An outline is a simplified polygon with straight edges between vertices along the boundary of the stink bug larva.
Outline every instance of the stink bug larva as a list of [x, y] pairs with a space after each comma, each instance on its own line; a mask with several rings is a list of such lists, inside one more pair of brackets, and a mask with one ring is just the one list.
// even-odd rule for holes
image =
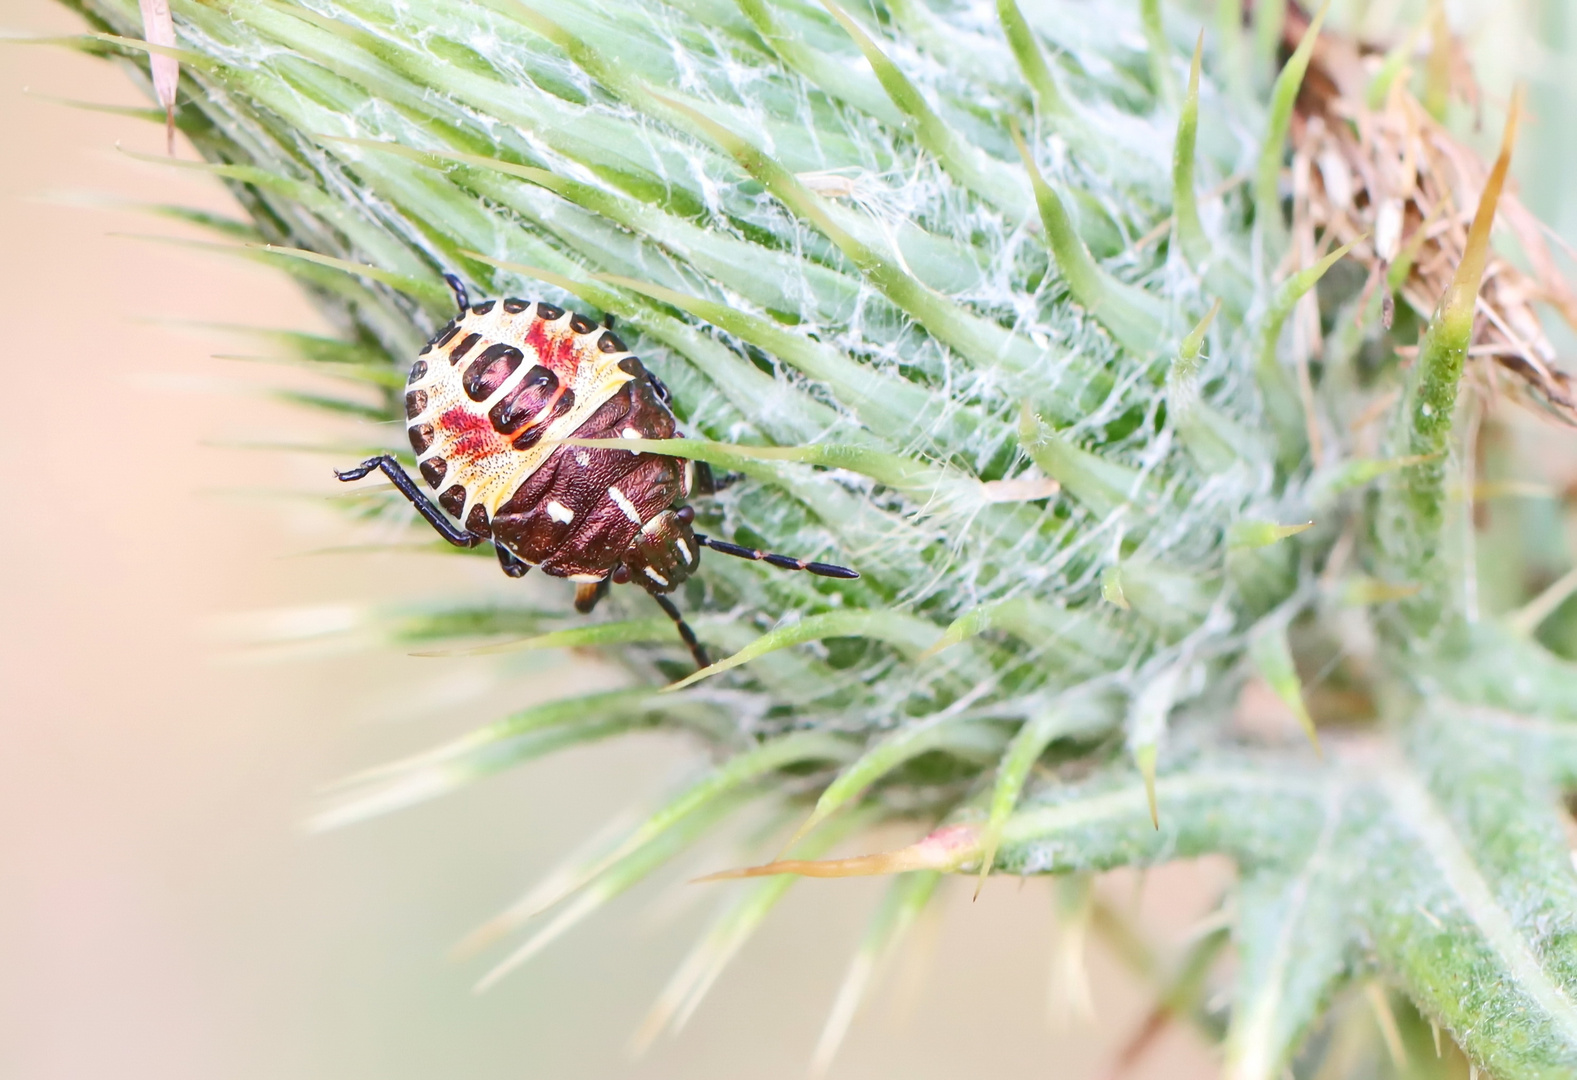
[[465, 288], [454, 275], [444, 275], [461, 310], [422, 350], [410, 373], [405, 401], [408, 433], [422, 477], [438, 495], [436, 507], [391, 455], [379, 455], [335, 476], [352, 482], [380, 469], [442, 538], [461, 548], [492, 542], [505, 574], [520, 578], [533, 566], [577, 583], [575, 607], [588, 614], [613, 583], [636, 582], [669, 614], [699, 667], [709, 664], [704, 650], [668, 595], [697, 570], [701, 548], [827, 577], [857, 579], [852, 569], [742, 547], [693, 532], [694, 509], [676, 502], [714, 490], [709, 467], [683, 458], [611, 448], [559, 446], [562, 439], [673, 438], [679, 433], [666, 388], [609, 328], [547, 303], [508, 299], [469, 304]]

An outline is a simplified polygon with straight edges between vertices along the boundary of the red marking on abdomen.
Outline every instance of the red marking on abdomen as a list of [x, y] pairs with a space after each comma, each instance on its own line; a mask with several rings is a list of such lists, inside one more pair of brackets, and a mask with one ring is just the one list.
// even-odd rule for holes
[[460, 458], [472, 463], [492, 454], [510, 449], [508, 443], [495, 432], [488, 418], [463, 406], [454, 406], [442, 413], [438, 420], [438, 426], [447, 438], [450, 448], [448, 454], [449, 458]]
[[572, 382], [579, 363], [576, 347], [576, 336], [567, 330], [561, 333], [550, 333], [547, 328], [551, 324], [538, 320], [529, 327], [523, 339], [537, 354], [537, 362], [550, 369], [564, 382]]

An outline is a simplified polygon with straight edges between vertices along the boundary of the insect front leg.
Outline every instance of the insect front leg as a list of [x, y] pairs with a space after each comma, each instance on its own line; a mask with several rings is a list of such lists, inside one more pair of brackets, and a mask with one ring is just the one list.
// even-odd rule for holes
[[394, 457], [387, 454], [368, 459], [356, 467], [343, 472], [335, 470], [336, 477], [344, 483], [362, 479], [374, 471], [382, 471], [398, 490], [427, 522], [448, 542], [456, 547], [473, 548], [484, 539], [457, 526], [446, 517], [440, 508], [429, 501]]
[[519, 578], [525, 576], [531, 568], [530, 564], [520, 559], [511, 552], [501, 543], [495, 542], [495, 549], [501, 568], [506, 575], [512, 578]]

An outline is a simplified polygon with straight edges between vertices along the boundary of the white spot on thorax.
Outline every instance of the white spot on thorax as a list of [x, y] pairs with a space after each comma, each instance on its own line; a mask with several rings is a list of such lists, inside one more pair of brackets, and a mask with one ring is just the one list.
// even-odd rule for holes
[[574, 454], [574, 459], [577, 465], [584, 467], [588, 466], [590, 462], [589, 455], [585, 450], [576, 450]]
[[545, 507], [549, 517], [554, 521], [560, 523], [568, 523], [574, 520], [574, 512], [556, 500], [549, 500]]
[[653, 569], [649, 567], [644, 567], [643, 570], [646, 576], [661, 586], [666, 587], [669, 585], [669, 581]]
[[641, 520], [638, 510], [630, 499], [616, 486], [610, 485], [607, 490], [608, 494], [629, 520], [634, 523], [641, 524]]
[[[637, 439], [642, 438], [642, 433], [631, 427], [625, 427], [621, 433], [622, 437], [629, 439]], [[634, 450], [627, 451], [633, 455], [639, 455], [640, 451]]]
[[690, 548], [682, 537], [675, 537], [674, 542], [683, 555], [684, 562], [688, 565], [694, 563], [694, 558]]

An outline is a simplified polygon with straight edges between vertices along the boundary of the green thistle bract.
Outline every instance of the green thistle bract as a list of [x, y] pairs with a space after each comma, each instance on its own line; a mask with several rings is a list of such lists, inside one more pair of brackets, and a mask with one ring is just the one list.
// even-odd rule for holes
[[[535, 706], [422, 756], [353, 778], [318, 821], [335, 825], [429, 798], [554, 749], [654, 725], [693, 733], [715, 750], [714, 768], [627, 831], [605, 838], [482, 931], [479, 943], [531, 928], [503, 972], [749, 802], [787, 799], [804, 822], [792, 852], [732, 905], [666, 994], [653, 1022], [682, 1019], [797, 874], [904, 873], [880, 911], [817, 1059], [831, 1055], [869, 969], [934, 894], [938, 872], [1068, 874], [1219, 851], [1236, 861], [1236, 980], [1224, 1052], [1231, 1077], [1277, 1078], [1342, 987], [1383, 978], [1498, 1077], [1568, 1076], [1577, 1070], [1577, 883], [1560, 826], [1560, 793], [1577, 782], [1577, 672], [1510, 623], [1479, 617], [1466, 600], [1457, 403], [1500, 179], [1488, 183], [1461, 267], [1408, 368], [1398, 363], [1371, 297], [1333, 268], [1362, 238], [1303, 260], [1285, 205], [1286, 134], [1320, 26], [1288, 22], [1297, 50], [1275, 81], [1267, 65], [1281, 21], [1192, 48], [1200, 26], [1160, 4], [976, 3], [808, 4], [737, 0], [174, 0], [180, 128], [252, 213], [257, 243], [233, 249], [296, 273], [344, 329], [345, 342], [294, 339], [304, 357], [362, 384], [375, 400], [306, 402], [397, 420], [404, 370], [451, 304], [440, 273], [458, 272], [480, 296], [523, 295], [618, 319], [621, 334], [670, 388], [690, 439], [662, 445], [745, 477], [697, 511], [708, 534], [858, 567], [859, 581], [817, 579], [714, 556], [677, 597], [721, 662], [691, 676], [668, 621], [633, 599], [593, 622], [522, 606], [501, 576], [495, 604], [374, 611], [363, 628], [435, 650], [603, 647], [635, 669], [634, 686]], [[98, 30], [81, 47], [146, 59], [136, 0], [71, 0]], [[812, 862], [849, 831], [892, 817], [935, 831], [911, 848], [867, 858]], [[1231, 722], [1241, 688], [1264, 681], [1311, 736], [1256, 740]], [[1317, 707], [1301, 681], [1330, 661], [1356, 714]], [[1393, 393], [1384, 445], [1364, 446], [1348, 422]], [[404, 501], [375, 488], [355, 504], [368, 514], [410, 516]], [[1322, 310], [1330, 337], [1319, 365], [1310, 364], [1306, 317]], [[354, 428], [375, 454], [395, 424]]]

